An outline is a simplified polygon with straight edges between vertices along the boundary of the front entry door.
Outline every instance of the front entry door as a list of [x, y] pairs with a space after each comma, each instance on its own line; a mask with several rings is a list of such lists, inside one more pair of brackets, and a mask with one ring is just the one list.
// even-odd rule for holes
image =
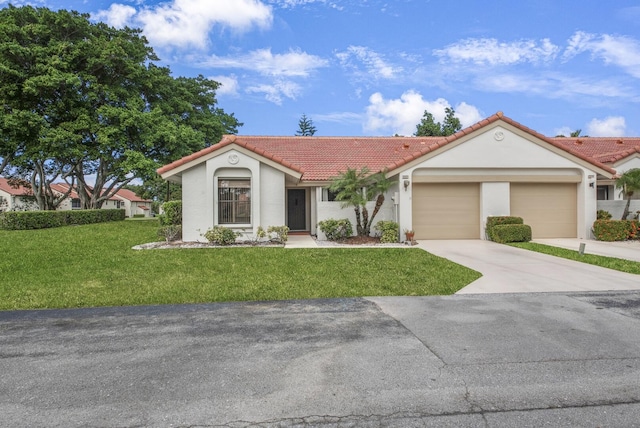
[[293, 231], [298, 230], [305, 230], [306, 222], [306, 217], [305, 208], [306, 204], [305, 197], [306, 192], [305, 189], [288, 189], [287, 194], [287, 199], [288, 225], [289, 229]]

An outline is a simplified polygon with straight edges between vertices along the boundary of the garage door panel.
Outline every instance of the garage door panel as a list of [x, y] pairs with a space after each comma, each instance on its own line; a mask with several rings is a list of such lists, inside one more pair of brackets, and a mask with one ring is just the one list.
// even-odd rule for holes
[[449, 183], [427, 184], [418, 183], [413, 186], [412, 200], [413, 204], [413, 225], [417, 239], [478, 239], [480, 235], [479, 216], [479, 183]]
[[533, 238], [546, 238], [577, 237], [577, 188], [576, 184], [556, 183], [511, 183], [511, 215], [522, 217], [525, 224], [531, 225]]

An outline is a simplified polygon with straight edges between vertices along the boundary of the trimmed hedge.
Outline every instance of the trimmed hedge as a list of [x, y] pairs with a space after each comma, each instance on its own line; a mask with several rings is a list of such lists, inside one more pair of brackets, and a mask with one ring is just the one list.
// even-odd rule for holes
[[322, 221], [318, 222], [318, 226], [325, 235], [327, 240], [333, 241], [343, 240], [353, 235], [353, 228], [351, 223], [349, 219], [327, 219]]
[[596, 220], [593, 225], [593, 233], [596, 239], [602, 241], [623, 241], [637, 238], [640, 226], [637, 220]]
[[37, 211], [9, 212], [0, 213], [0, 229], [11, 230], [28, 230], [50, 228], [71, 225], [78, 225], [98, 223], [113, 221], [121, 221], [125, 219], [125, 209], [97, 209], [95, 210], [59, 211]]
[[[492, 231], [495, 226], [506, 225], [522, 225], [524, 220], [520, 217], [510, 216], [491, 216], [487, 218], [485, 231], [487, 238], [493, 241], [496, 241], [493, 236]], [[518, 242], [517, 240], [513, 242]]]
[[520, 224], [500, 224], [492, 227], [491, 231], [492, 241], [499, 243], [524, 242], [529, 242], [532, 238], [532, 233], [530, 225]]

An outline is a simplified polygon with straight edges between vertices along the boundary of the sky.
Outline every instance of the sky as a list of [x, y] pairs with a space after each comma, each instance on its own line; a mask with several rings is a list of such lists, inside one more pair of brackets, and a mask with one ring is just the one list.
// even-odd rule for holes
[[[115, 27], [140, 27], [161, 61], [176, 76], [204, 76], [222, 83], [217, 92], [218, 106], [243, 122], [239, 135], [294, 135], [303, 114], [312, 120], [319, 136], [365, 136], [412, 135], [426, 109], [442, 122], [445, 108], [452, 107], [465, 127], [499, 112], [549, 137], [579, 129], [588, 136], [640, 136], [640, 3], [636, 0], [394, 0], [29, 0], [12, 0], [16, 7], [24, 4], [89, 13], [93, 21], [103, 21]], [[0, 7], [6, 7], [9, 2], [0, 0]]]

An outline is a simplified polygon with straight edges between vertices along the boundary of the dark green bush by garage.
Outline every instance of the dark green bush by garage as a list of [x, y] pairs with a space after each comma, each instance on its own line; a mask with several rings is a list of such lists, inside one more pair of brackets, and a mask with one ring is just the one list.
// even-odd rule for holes
[[492, 216], [487, 218], [486, 227], [486, 235], [489, 240], [496, 241], [492, 235], [492, 231], [495, 226], [506, 225], [522, 225], [524, 220], [520, 217], [510, 216]]
[[501, 225], [496, 225], [492, 227], [491, 240], [498, 243], [525, 242], [529, 242], [532, 237], [531, 227], [529, 225], [521, 224], [503, 224]]
[[8, 212], [0, 213], [0, 229], [11, 230], [26, 230], [50, 228], [71, 225], [78, 225], [98, 223], [114, 221], [121, 221], [125, 219], [125, 209], [98, 209], [96, 210], [58, 211], [38, 211]]

